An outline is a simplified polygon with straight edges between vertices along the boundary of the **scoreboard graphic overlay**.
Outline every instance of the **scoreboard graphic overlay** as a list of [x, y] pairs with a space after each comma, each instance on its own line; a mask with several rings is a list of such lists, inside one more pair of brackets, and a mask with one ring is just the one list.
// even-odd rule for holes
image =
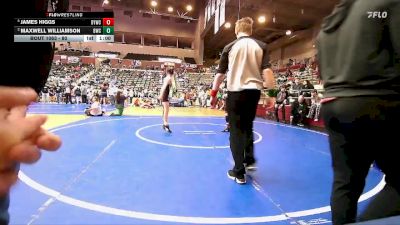
[[46, 13], [46, 18], [14, 18], [14, 42], [114, 42], [114, 19], [113, 12], [80, 12], [58, 13], [50, 13]]

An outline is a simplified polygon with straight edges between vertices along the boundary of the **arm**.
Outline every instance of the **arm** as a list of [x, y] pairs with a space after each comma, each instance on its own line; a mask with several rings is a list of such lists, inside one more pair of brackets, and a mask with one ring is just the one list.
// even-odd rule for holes
[[211, 98], [211, 107], [212, 109], [215, 108], [217, 101], [217, 97], [216, 97], [220, 86], [224, 79], [225, 78], [225, 74], [221, 73], [217, 73], [214, 79], [213, 86], [210, 94]]
[[229, 63], [228, 56], [229, 58], [229, 48], [225, 47], [223, 51], [221, 56], [220, 63], [217, 73], [214, 79], [213, 86], [211, 92], [211, 108], [214, 108], [216, 103], [217, 98], [216, 97], [217, 94], [221, 84], [223, 81], [225, 77], [225, 74], [228, 69]]
[[270, 68], [268, 68], [263, 70], [263, 79], [264, 81], [263, 86], [266, 88], [271, 89], [275, 87], [275, 80], [273, 72]]
[[214, 79], [213, 84], [212, 90], [218, 91], [220, 87], [221, 84], [225, 78], [225, 74], [221, 73], [217, 73]]
[[264, 81], [263, 86], [266, 88], [271, 89], [275, 87], [275, 78], [273, 72], [271, 68], [271, 64], [269, 62], [269, 53], [267, 47], [267, 45], [265, 45], [263, 49], [263, 53], [262, 66], [262, 76]]
[[285, 98], [283, 104], [285, 104], [285, 105], [289, 103], [290, 102], [289, 99], [289, 92], [287, 91], [285, 91]]
[[37, 95], [33, 89], [21, 88], [12, 88], [0, 86], [0, 174], [0, 197], [8, 194], [10, 187], [16, 182], [18, 173], [18, 163], [27, 163], [32, 164], [40, 159], [41, 151], [38, 149], [55, 150], [61, 145], [61, 140], [56, 136], [50, 133], [41, 127], [46, 121], [46, 116], [34, 116], [26, 117], [27, 106], [36, 99]]
[[[222, 82], [223, 82], [226, 73], [228, 69], [229, 63], [229, 48], [227, 47], [225, 47], [222, 53], [220, 60], [220, 62], [217, 73], [214, 79], [212, 90], [218, 91]], [[215, 94], [216, 96], [216, 93]]]

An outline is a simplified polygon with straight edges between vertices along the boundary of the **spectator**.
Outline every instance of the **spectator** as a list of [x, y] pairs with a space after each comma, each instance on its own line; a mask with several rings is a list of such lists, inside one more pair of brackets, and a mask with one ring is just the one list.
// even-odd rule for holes
[[304, 96], [300, 95], [292, 104], [291, 111], [291, 124], [303, 127], [304, 126], [303, 121], [307, 114], [308, 106], [305, 101]]
[[287, 68], [285, 75], [287, 78], [288, 76], [288, 78], [293, 76], [293, 74], [290, 69], [291, 68]]
[[311, 105], [311, 100], [309, 99], [311, 96], [311, 92], [314, 88], [314, 87], [309, 80], [304, 80], [303, 83], [302, 88], [302, 92], [301, 90], [300, 95], [302, 95], [306, 98], [305, 100], [307, 104], [307, 105]]
[[319, 121], [319, 118], [321, 106], [321, 99], [319, 95], [317, 90], [313, 90], [311, 94], [311, 106], [309, 112], [307, 116], [307, 118], [314, 118], [315, 123], [316, 122]]
[[50, 87], [49, 90], [49, 102], [51, 103], [55, 102], [55, 91], [53, 87]]
[[109, 97], [110, 103], [111, 105], [115, 105], [115, 97], [117, 93], [118, 89], [115, 85], [114, 83], [109, 89]]
[[133, 105], [136, 107], [139, 107], [141, 105], [140, 100], [139, 98], [135, 98]]
[[155, 108], [153, 104], [149, 99], [145, 98], [145, 100], [144, 98], [140, 106], [140, 107], [146, 109], [151, 109]]
[[42, 101], [46, 103], [50, 102], [49, 101], [49, 95], [50, 97], [49, 92], [49, 91], [47, 86], [45, 86], [42, 91]]
[[62, 91], [62, 89], [58, 84], [55, 90], [56, 96], [56, 100], [58, 104], [61, 102], [62, 102], [62, 94], [63, 96]]
[[75, 103], [78, 104], [82, 103], [82, 93], [80, 87], [80, 85], [78, 85], [75, 89], [74, 91], [75, 95]]
[[299, 78], [295, 78], [294, 84], [293, 84], [291, 88], [292, 92], [292, 96], [298, 97], [301, 93], [300, 93], [303, 88], [303, 84], [300, 82]]
[[84, 104], [88, 104], [88, 89], [86, 85], [84, 84], [83, 84], [81, 89], [82, 97], [82, 101]]
[[286, 122], [285, 105], [288, 104], [289, 96], [289, 94], [284, 85], [283, 84], [280, 88], [280, 90], [277, 95], [275, 105], [275, 116], [278, 123], [279, 121], [279, 109], [282, 109], [282, 118], [285, 124]]
[[281, 86], [281, 85], [285, 85], [288, 80], [286, 76], [283, 75], [285, 74], [280, 74], [278, 78], [277, 79], [277, 84]]
[[71, 85], [68, 84], [65, 89], [65, 102], [67, 105], [69, 101], [70, 104], [72, 104], [72, 100], [71, 91], [72, 88]]
[[311, 90], [315, 89], [314, 88], [314, 87], [309, 80], [305, 80], [303, 81], [302, 90], [305, 90], [302, 95], [304, 95], [304, 97], [311, 97]]
[[133, 89], [128, 89], [129, 103], [130, 104], [132, 105], [133, 103], [134, 93]]
[[200, 89], [199, 93], [198, 94], [198, 99], [200, 107], [203, 107], [203, 100], [205, 93], [203, 89]]

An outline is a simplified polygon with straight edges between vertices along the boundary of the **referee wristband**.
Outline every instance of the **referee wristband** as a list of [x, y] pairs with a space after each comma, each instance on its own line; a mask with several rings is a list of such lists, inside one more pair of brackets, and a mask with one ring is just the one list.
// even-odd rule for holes
[[210, 96], [211, 95], [212, 97], [216, 97], [216, 96], [218, 92], [218, 90], [211, 90]]

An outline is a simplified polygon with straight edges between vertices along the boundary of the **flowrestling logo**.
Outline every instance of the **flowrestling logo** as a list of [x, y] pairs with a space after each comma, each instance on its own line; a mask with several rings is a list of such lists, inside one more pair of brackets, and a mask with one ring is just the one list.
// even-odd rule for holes
[[367, 11], [368, 17], [369, 18], [373, 19], [377, 18], [380, 19], [384, 19], [388, 17], [388, 13], [385, 11], [369, 11], [368, 13]]

